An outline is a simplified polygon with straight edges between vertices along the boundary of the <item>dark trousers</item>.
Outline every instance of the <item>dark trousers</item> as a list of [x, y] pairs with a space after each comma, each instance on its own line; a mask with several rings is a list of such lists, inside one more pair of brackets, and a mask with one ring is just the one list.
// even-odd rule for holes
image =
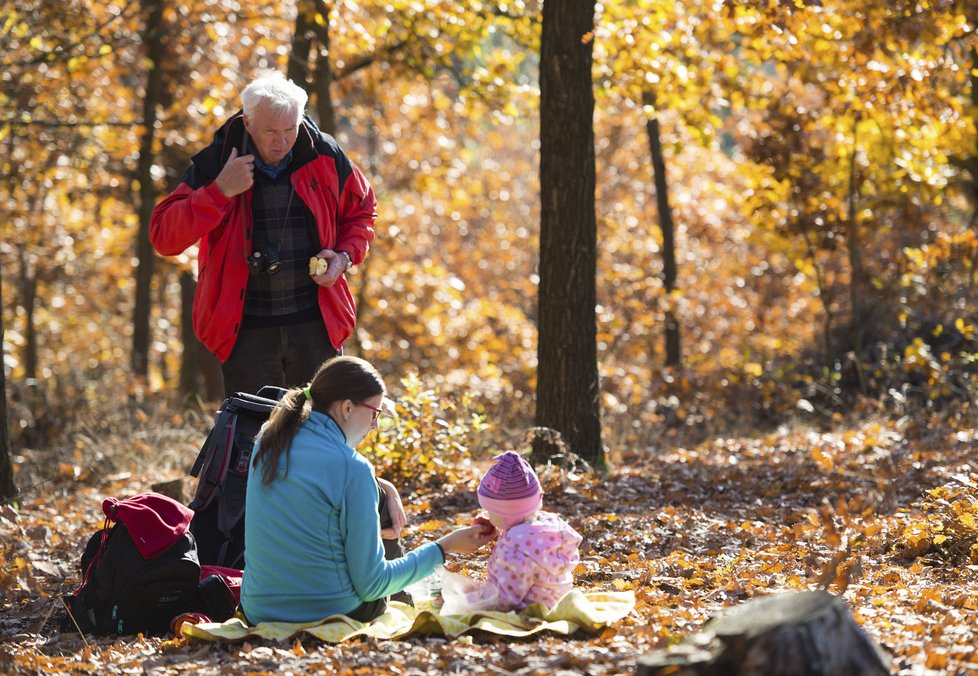
[[[389, 597], [383, 598], [364, 603], [347, 615], [352, 619], [362, 622], [368, 622], [383, 614], [387, 609]], [[382, 543], [384, 548], [385, 558], [389, 560], [403, 557], [405, 553], [401, 540], [397, 539], [383, 539]], [[389, 513], [386, 493], [378, 485], [379, 495], [379, 513], [381, 529], [392, 527], [393, 522]], [[395, 594], [393, 598], [397, 599], [399, 595]]]
[[324, 324], [321, 320], [275, 327], [241, 329], [229, 359], [222, 366], [225, 397], [237, 392], [257, 393], [262, 386], [269, 385], [290, 388], [307, 384], [323, 362], [340, 353], [332, 346]]

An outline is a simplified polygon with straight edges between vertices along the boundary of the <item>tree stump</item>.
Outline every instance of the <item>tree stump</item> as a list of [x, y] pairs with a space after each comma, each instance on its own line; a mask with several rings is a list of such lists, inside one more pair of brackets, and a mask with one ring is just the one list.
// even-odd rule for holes
[[708, 621], [698, 633], [669, 648], [651, 653], [640, 658], [635, 672], [637, 676], [857, 676], [884, 675], [889, 673], [890, 657], [859, 626], [841, 598], [823, 591], [793, 592], [757, 598], [736, 607], [723, 610]]
[[171, 498], [183, 504], [187, 502], [184, 492], [184, 482], [182, 478], [156, 483], [151, 486], [151, 490]]

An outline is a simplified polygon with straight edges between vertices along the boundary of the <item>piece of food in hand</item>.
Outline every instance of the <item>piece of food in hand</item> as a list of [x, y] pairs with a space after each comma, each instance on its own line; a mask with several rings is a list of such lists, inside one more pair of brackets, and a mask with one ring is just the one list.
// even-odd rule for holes
[[309, 274], [315, 276], [325, 274], [328, 270], [329, 262], [325, 259], [314, 256], [310, 258], [309, 265]]
[[485, 535], [495, 534], [496, 528], [489, 519], [480, 516], [473, 519], [471, 523], [475, 525], [483, 526], [480, 534]]

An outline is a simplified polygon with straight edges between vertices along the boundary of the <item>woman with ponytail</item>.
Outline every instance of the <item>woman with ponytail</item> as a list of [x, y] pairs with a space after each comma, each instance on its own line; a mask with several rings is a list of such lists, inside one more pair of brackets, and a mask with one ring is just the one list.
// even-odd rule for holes
[[[403, 521], [403, 509], [393, 485], [378, 482], [372, 463], [353, 449], [376, 427], [386, 390], [382, 378], [373, 366], [359, 358], [343, 356], [325, 361], [307, 387], [288, 390], [259, 436], [249, 471], [245, 523], [245, 565], [241, 593], [241, 607], [250, 623], [269, 621], [308, 622], [339, 613], [366, 623], [386, 611], [388, 597], [434, 572], [449, 552], [470, 553], [488, 543], [492, 537], [481, 525], [459, 529], [397, 558], [384, 558], [400, 548], [395, 536]], [[382, 534], [382, 521], [386, 515], [388, 523]]]

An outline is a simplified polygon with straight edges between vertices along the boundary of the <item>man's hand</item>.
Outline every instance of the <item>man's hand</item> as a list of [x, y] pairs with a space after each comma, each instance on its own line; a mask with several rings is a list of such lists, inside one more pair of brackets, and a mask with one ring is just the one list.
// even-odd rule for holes
[[229, 158], [214, 182], [226, 197], [231, 198], [251, 188], [254, 182], [254, 155], [248, 155], [238, 156], [237, 148], [232, 148]]
[[316, 283], [321, 286], [330, 287], [341, 277], [346, 270], [348, 258], [345, 255], [329, 249], [324, 249], [316, 256], [324, 260], [329, 264], [324, 274], [311, 275]]

